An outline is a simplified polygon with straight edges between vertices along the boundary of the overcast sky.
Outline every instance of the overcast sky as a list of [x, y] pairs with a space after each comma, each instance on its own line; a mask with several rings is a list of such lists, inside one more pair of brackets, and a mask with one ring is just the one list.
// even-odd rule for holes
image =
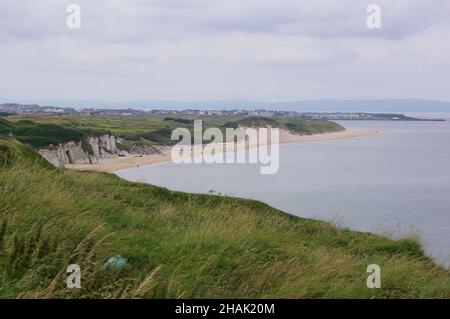
[[[14, 100], [72, 99], [98, 99], [110, 101], [143, 100], [228, 100], [243, 99], [265, 101], [284, 101], [332, 98], [347, 99], [418, 98], [450, 101], [450, 0], [385, 0], [381, 1], [347, 0], [122, 0], [0, 0], [0, 98]], [[372, 3], [379, 3], [382, 9], [382, 29], [368, 29], [366, 7]], [[81, 29], [70, 29], [66, 27], [67, 7], [71, 2], [81, 6]]]

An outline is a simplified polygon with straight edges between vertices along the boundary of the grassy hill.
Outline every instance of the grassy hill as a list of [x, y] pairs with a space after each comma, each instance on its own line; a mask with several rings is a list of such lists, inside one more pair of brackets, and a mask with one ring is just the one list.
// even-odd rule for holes
[[[149, 185], [126, 182], [111, 174], [64, 171], [53, 168], [30, 147], [16, 141], [0, 140], [0, 298], [30, 297], [47, 298], [106, 298], [110, 297], [177, 298], [229, 297], [234, 298], [297, 298], [350, 297], [361, 298], [450, 297], [450, 274], [424, 256], [422, 249], [414, 240], [406, 239], [395, 241], [374, 235], [339, 229], [327, 223], [294, 217], [259, 202], [226, 197], [180, 193]], [[65, 288], [66, 266], [71, 263], [80, 264], [82, 271], [82, 289], [69, 290]], [[374, 262], [382, 267], [382, 289], [367, 289], [366, 284], [366, 266]], [[128, 259], [128, 265], [120, 270], [104, 267], [107, 259], [118, 255]]]
[[[30, 144], [35, 147], [40, 147], [46, 145], [69, 140], [78, 140], [87, 135], [108, 132], [132, 142], [137, 142], [143, 139], [158, 144], [171, 145], [178, 142], [171, 140], [171, 132], [178, 127], [188, 128], [192, 133], [194, 125], [194, 119], [200, 119], [183, 115], [178, 117], [146, 116], [123, 117], [119, 116], [88, 116], [72, 115], [68, 116], [50, 115], [18, 115], [7, 118], [8, 120], [0, 119], [0, 134], [8, 134], [12, 131], [20, 141]], [[337, 123], [323, 120], [314, 120], [310, 121], [292, 118], [273, 118], [253, 117], [245, 118], [234, 116], [204, 116], [203, 121], [203, 129], [214, 127], [220, 128], [225, 135], [225, 128], [242, 126], [253, 127], [265, 127], [269, 126], [287, 129], [297, 134], [308, 135], [319, 133], [343, 131], [343, 127]]]
[[322, 134], [320, 133], [335, 132], [343, 131], [346, 129], [339, 124], [331, 121], [323, 120], [306, 120], [291, 118], [275, 118], [253, 117], [248, 118], [240, 119], [234, 122], [238, 125], [245, 127], [276, 127], [288, 130], [296, 134], [303, 135]]
[[10, 121], [0, 118], [0, 135], [9, 135], [11, 132], [17, 140], [26, 143], [36, 148], [71, 141], [78, 141], [82, 140], [89, 135], [97, 135], [105, 132], [105, 131], [85, 129], [81, 129], [69, 124], [40, 123], [29, 120], [22, 119], [17, 121]]

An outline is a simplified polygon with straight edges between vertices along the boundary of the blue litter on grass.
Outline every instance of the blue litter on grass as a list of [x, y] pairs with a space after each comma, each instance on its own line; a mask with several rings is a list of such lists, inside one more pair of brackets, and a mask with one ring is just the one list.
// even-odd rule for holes
[[127, 259], [120, 256], [116, 256], [108, 259], [109, 260], [105, 263], [104, 268], [108, 268], [116, 270], [121, 270], [128, 264], [128, 260]]

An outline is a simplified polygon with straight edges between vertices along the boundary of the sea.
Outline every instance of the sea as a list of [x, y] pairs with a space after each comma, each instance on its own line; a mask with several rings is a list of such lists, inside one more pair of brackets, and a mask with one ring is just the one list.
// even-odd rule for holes
[[[338, 121], [345, 127], [377, 130], [380, 134], [343, 139], [280, 145], [280, 166], [277, 175], [260, 175], [260, 164], [182, 164], [166, 163], [117, 171], [117, 175], [127, 180], [152, 184], [179, 191], [233, 196], [258, 200], [296, 216], [332, 222], [339, 227], [374, 233], [393, 238], [413, 236], [419, 240], [428, 256], [445, 267], [450, 267], [450, 121], [437, 122], [433, 121], [408, 122], [398, 121]], [[439, 117], [450, 118], [448, 114]]]

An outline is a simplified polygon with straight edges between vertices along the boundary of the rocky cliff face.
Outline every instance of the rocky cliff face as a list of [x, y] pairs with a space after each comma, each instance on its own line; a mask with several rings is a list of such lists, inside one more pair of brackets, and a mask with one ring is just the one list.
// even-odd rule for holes
[[101, 136], [92, 136], [87, 138], [85, 142], [81, 141], [77, 142], [71, 141], [66, 143], [62, 143], [55, 146], [52, 145], [47, 148], [40, 149], [38, 152], [51, 163], [57, 167], [64, 168], [64, 164], [93, 164], [98, 163], [99, 160], [103, 158], [112, 158], [120, 154], [116, 144], [116, 138], [112, 135], [106, 134]]

